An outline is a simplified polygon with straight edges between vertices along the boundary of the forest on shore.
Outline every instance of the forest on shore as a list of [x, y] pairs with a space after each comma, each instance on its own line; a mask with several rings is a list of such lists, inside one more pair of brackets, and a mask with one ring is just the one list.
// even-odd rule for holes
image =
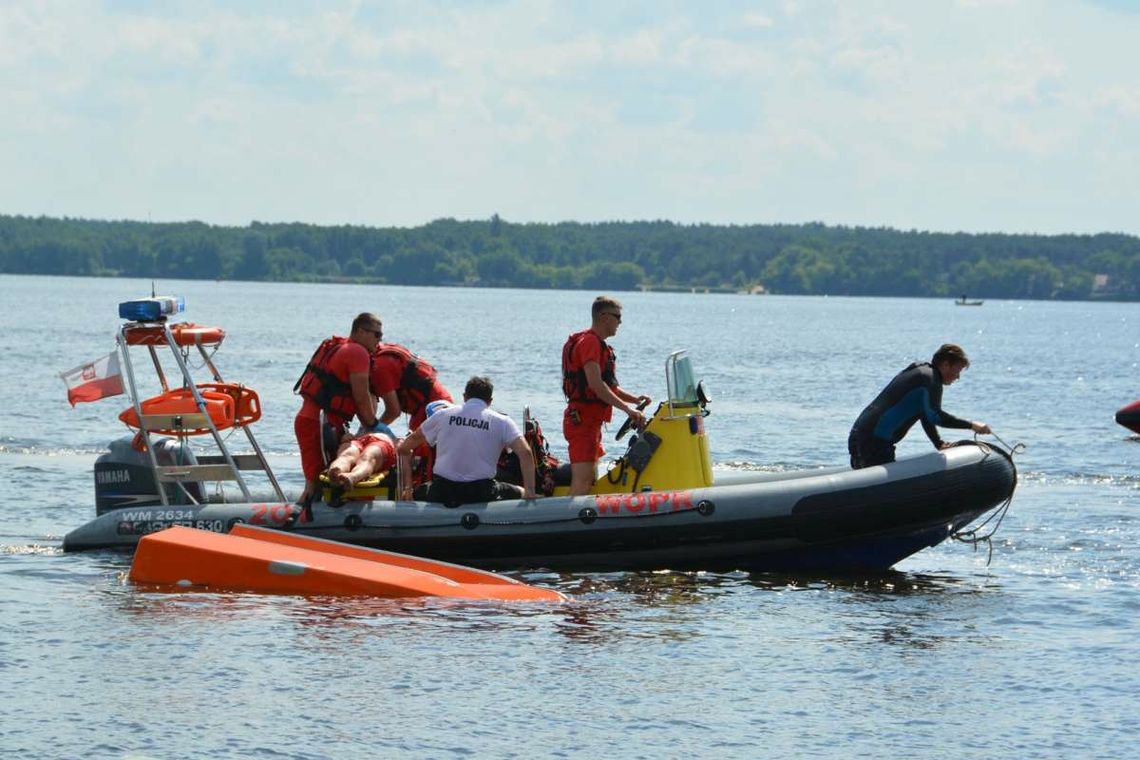
[[414, 228], [387, 228], [255, 222], [243, 227], [210, 225], [199, 222], [159, 223], [0, 215], [0, 272], [19, 274], [333, 282], [603, 290], [609, 291], [645, 289], [765, 292], [788, 294], [991, 298], [1140, 300], [1140, 237], [1116, 233], [1056, 235], [946, 233], [808, 224], [746, 225], [679, 224], [667, 221], [512, 223], [495, 216], [487, 220], [440, 219]]

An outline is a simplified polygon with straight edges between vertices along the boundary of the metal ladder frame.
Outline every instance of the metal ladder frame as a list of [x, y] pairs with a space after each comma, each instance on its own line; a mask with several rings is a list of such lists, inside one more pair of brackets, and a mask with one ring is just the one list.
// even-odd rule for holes
[[[233, 455], [207, 411], [206, 404], [166, 320], [158, 322], [129, 322], [121, 326], [116, 340], [126, 373], [132, 403], [155, 478], [159, 497], [164, 506], [170, 506], [163, 483], [175, 483], [187, 499], [194, 503], [199, 503], [185, 487], [186, 482], [231, 480], [236, 482], [246, 500], [252, 501], [253, 497], [240, 470], [261, 470], [265, 472], [279, 501], [285, 502], [286, 498], [264, 455], [249, 425], [240, 425], [254, 451], [253, 455]], [[132, 330], [157, 325], [162, 327], [166, 345], [170, 348], [183, 379], [183, 387], [190, 389], [201, 418], [194, 417], [193, 423], [197, 427], [208, 427], [224, 463], [185, 465], [160, 465], [156, 457], [147, 420], [155, 416], [143, 414], [126, 335]], [[215, 382], [224, 383], [222, 376], [206, 351], [200, 336], [195, 336], [195, 344]], [[163, 391], [167, 393], [170, 389], [154, 344], [146, 344]], [[166, 420], [185, 422], [185, 414], [181, 418], [164, 416]], [[164, 427], [176, 427], [170, 423]]]

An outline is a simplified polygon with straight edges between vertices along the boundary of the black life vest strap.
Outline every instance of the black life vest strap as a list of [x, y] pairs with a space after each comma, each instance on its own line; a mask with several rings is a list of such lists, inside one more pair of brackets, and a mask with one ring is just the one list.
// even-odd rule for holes
[[[351, 386], [323, 366], [331, 359], [334, 353], [347, 343], [347, 341], [335, 341], [331, 338], [325, 340], [314, 352], [305, 369], [294, 385], [293, 392], [313, 401], [325, 412], [337, 411], [332, 408], [334, 398], [351, 395]], [[301, 390], [309, 374], [318, 380], [319, 391], [314, 393]]]

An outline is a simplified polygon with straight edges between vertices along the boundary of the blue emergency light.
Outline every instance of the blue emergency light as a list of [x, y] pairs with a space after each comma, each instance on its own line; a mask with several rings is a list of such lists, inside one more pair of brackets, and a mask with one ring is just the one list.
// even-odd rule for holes
[[185, 299], [180, 296], [157, 296], [149, 298], [123, 302], [119, 303], [119, 317], [126, 320], [141, 322], [147, 322], [162, 321], [165, 317], [185, 311]]

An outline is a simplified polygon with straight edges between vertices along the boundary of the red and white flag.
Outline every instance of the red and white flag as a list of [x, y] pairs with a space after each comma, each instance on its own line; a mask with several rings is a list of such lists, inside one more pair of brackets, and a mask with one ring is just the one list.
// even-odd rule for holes
[[125, 393], [119, 366], [118, 353], [113, 351], [106, 356], [74, 368], [59, 375], [68, 387], [68, 399], [73, 407], [80, 402], [91, 402], [102, 398]]

